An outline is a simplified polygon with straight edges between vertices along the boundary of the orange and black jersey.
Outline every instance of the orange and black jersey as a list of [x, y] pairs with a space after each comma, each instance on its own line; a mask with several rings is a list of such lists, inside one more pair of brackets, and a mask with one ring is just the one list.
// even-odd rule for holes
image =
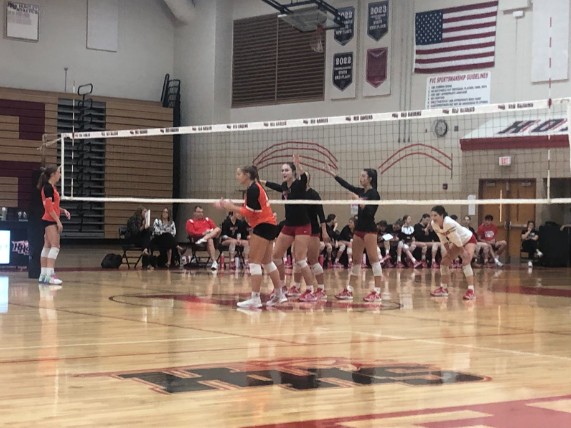
[[252, 229], [259, 224], [264, 223], [268, 223], [276, 226], [276, 221], [273, 215], [268, 197], [261, 184], [257, 182], [254, 182], [247, 188], [244, 206], [240, 209], [240, 215], [247, 218]]
[[[306, 197], [307, 179], [307, 175], [304, 173], [300, 175], [299, 179], [294, 180], [289, 188], [285, 180], [281, 185], [271, 182], [266, 182], [266, 186], [271, 189], [282, 193], [282, 200], [302, 200]], [[311, 223], [308, 213], [306, 205], [301, 205], [287, 204], [285, 207], [286, 226], [303, 226]]]
[[[322, 204], [318, 204], [314, 205], [308, 205], [307, 210], [311, 223], [311, 229], [312, 234], [318, 234], [321, 232], [321, 228], [320, 224], [325, 223], [325, 219], [324, 212]], [[320, 201], [321, 198], [318, 192], [311, 188], [306, 191], [306, 199]]]
[[[365, 205], [363, 209], [359, 204], [358, 213], [358, 217], [355, 226], [355, 231], [364, 232], [377, 232], [377, 227], [375, 221], [375, 215], [379, 205]], [[345, 188], [359, 197], [364, 200], [380, 200], [380, 196], [376, 189], [372, 188], [366, 191], [362, 188], [353, 186], [337, 175], [334, 179]]]
[[44, 185], [41, 191], [42, 200], [45, 212], [42, 219], [47, 221], [54, 222], [54, 218], [49, 214], [54, 211], [58, 219], [60, 216], [60, 196], [56, 188], [55, 188], [49, 183]]

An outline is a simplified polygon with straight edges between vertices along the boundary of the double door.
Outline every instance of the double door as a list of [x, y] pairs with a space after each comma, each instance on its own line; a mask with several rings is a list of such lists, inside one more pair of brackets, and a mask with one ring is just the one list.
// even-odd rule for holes
[[[478, 224], [482, 224], [486, 215], [491, 214], [494, 218], [493, 222], [498, 228], [499, 232], [496, 240], [506, 240], [508, 244], [507, 256], [519, 256], [521, 245], [521, 233], [527, 226], [527, 222], [532, 219], [535, 223], [536, 208], [534, 204], [501, 204], [489, 204], [481, 205], [479, 211]], [[536, 199], [536, 180], [508, 180], [480, 179], [480, 199]]]

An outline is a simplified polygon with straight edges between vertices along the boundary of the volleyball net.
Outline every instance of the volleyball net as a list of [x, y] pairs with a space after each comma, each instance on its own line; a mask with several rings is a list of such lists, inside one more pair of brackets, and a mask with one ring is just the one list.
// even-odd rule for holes
[[[311, 174], [311, 186], [321, 194], [324, 205], [351, 205], [356, 202], [328, 173], [329, 168], [356, 186], [363, 168], [375, 168], [378, 173], [378, 185], [381, 201], [371, 203], [382, 205], [475, 205], [500, 203], [513, 204], [556, 204], [571, 203], [571, 198], [552, 190], [552, 180], [571, 178], [569, 126], [571, 119], [571, 104], [569, 99], [556, 99], [479, 106], [287, 120], [164, 128], [102, 131], [61, 134], [59, 155], [64, 169], [61, 192], [62, 200], [92, 202], [181, 203], [210, 203], [220, 198], [241, 199], [243, 194], [235, 179], [236, 167], [255, 164], [262, 179], [281, 183], [281, 164], [291, 161], [293, 154], [299, 154], [303, 167]], [[76, 193], [74, 177], [66, 177], [64, 173], [76, 175], [82, 172], [67, 153], [87, 140], [108, 141], [112, 139], [139, 140], [142, 150], [162, 150], [144, 143], [146, 139], [172, 144], [173, 135], [182, 135], [181, 150], [185, 161], [182, 165], [184, 181], [181, 185], [183, 198], [154, 198], [152, 185], [142, 197], [87, 197]], [[535, 191], [510, 192], [493, 192], [494, 183], [516, 179]], [[135, 150], [131, 144], [123, 146], [114, 141], [113, 150], [127, 156]], [[275, 204], [286, 204], [278, 193], [268, 191]]]

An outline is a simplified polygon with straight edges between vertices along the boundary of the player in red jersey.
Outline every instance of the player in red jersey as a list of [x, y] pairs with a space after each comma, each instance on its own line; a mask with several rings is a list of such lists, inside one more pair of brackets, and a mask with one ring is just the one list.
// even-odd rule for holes
[[60, 196], [56, 188], [56, 183], [61, 179], [61, 168], [54, 165], [45, 168], [40, 177], [37, 187], [41, 192], [42, 199], [45, 212], [42, 218], [42, 222], [44, 227], [44, 246], [41, 253], [41, 274], [39, 278], [39, 283], [55, 285], [59, 285], [63, 282], [55, 276], [54, 268], [56, 260], [60, 250], [60, 235], [63, 229], [59, 216], [63, 213], [68, 219], [72, 218], [67, 210], [60, 208]]
[[[260, 292], [262, 277], [262, 266], [271, 279], [275, 289], [279, 289], [280, 281], [278, 269], [272, 260], [273, 250], [273, 242], [278, 234], [277, 222], [271, 209], [270, 203], [265, 191], [259, 182], [258, 172], [256, 166], [246, 166], [237, 169], [236, 178], [239, 184], [247, 188], [244, 205], [238, 206], [228, 200], [222, 200], [215, 205], [230, 212], [239, 213], [239, 215], [246, 218], [253, 229], [250, 240], [250, 268], [252, 288], [251, 298], [238, 304], [238, 306], [246, 308], [251, 307], [258, 308], [262, 307]], [[286, 300], [278, 295], [266, 303], [269, 307]]]

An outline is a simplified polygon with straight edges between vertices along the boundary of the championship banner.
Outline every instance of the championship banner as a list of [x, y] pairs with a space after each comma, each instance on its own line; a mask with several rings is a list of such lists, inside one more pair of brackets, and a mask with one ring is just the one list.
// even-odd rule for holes
[[362, 56], [365, 60], [360, 65], [362, 71], [363, 93], [363, 97], [373, 96], [388, 95], [391, 93], [390, 86], [390, 71], [391, 20], [390, 16], [391, 8], [391, 0], [377, 1], [361, 0], [363, 22], [367, 23], [363, 29], [363, 49]]
[[327, 32], [327, 40], [326, 47], [327, 51], [326, 78], [326, 98], [334, 100], [337, 99], [350, 99], [356, 97], [356, 81], [355, 72], [357, 65], [357, 46], [358, 36], [357, 31], [358, 27], [358, 0], [340, 1], [333, 3], [345, 20], [345, 25], [338, 29], [332, 30]]
[[39, 19], [40, 9], [38, 5], [32, 5], [10, 1], [6, 1], [6, 37], [9, 38], [38, 42], [39, 38]]
[[333, 60], [333, 84], [338, 90], [343, 91], [349, 87], [353, 82], [353, 53], [351, 52], [345, 53], [335, 54]]

